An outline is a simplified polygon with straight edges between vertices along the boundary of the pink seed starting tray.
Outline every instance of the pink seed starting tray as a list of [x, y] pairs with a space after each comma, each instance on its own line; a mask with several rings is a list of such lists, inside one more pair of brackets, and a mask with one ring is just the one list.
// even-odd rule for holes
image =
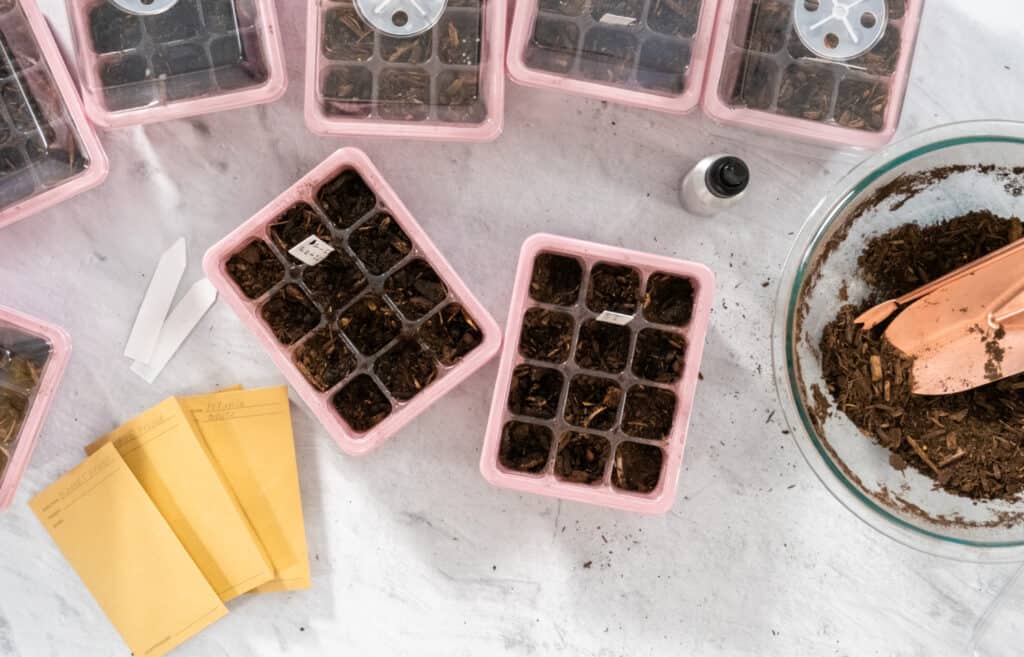
[[91, 125], [87, 121], [73, 82], [44, 17], [34, 0], [0, 1], [0, 149], [0, 228], [101, 184], [108, 172], [107, 158]]
[[7, 308], [0, 307], [0, 512], [10, 506], [19, 483], [29, 462], [39, 434], [71, 353], [70, 338], [64, 330]]
[[154, 0], [145, 4], [168, 5], [162, 13], [141, 16], [121, 8], [115, 0], [66, 0], [79, 63], [81, 83], [86, 109], [92, 121], [108, 129], [180, 118], [274, 101], [283, 95], [287, 82], [280, 31], [273, 0]]
[[470, 292], [363, 152], [349, 148], [338, 151], [206, 253], [204, 264], [208, 277], [247, 326], [255, 333], [279, 368], [344, 451], [356, 455], [371, 451], [492, 358], [500, 348], [501, 335], [497, 324]]
[[419, 0], [423, 4], [402, 0], [394, 4], [377, 0], [311, 0], [308, 4], [305, 115], [310, 130], [321, 135], [360, 135], [454, 141], [490, 141], [499, 135], [503, 126], [506, 0]]
[[764, 131], [785, 133], [805, 140], [861, 148], [878, 148], [891, 140], [897, 128], [907, 85], [924, 0], [866, 0], [851, 8], [832, 0], [722, 0], [710, 61], [704, 103], [705, 113], [723, 124], [737, 124]]
[[663, 513], [673, 505], [711, 307], [715, 276], [703, 265], [550, 235], [534, 235], [522, 247], [514, 288], [505, 342], [481, 460], [481, 472], [493, 485], [643, 513]]
[[507, 60], [510, 78], [521, 84], [555, 89], [570, 93], [667, 112], [684, 113], [694, 109], [699, 103], [718, 0], [521, 0], [515, 7]]

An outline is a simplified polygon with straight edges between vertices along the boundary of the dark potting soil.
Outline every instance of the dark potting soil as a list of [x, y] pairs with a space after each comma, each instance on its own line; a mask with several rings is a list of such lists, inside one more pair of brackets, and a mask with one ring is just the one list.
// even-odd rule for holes
[[352, 259], [338, 251], [334, 251], [318, 264], [306, 268], [302, 275], [302, 279], [315, 301], [321, 305], [327, 313], [331, 313], [343, 307], [361, 293], [368, 285], [367, 279]]
[[561, 391], [564, 384], [564, 376], [557, 370], [524, 364], [516, 367], [512, 375], [507, 408], [514, 414], [543, 419], [553, 419], [556, 415]]
[[690, 57], [689, 46], [685, 43], [673, 40], [651, 38], [642, 45], [638, 63], [637, 82], [644, 88], [675, 94], [682, 92], [685, 85], [685, 77]]
[[530, 67], [558, 73], [565, 73], [570, 71], [575, 61], [579, 39], [579, 29], [576, 24], [568, 21], [538, 16], [526, 56], [526, 62]]
[[380, 47], [381, 55], [386, 62], [393, 63], [420, 64], [427, 61], [431, 55], [433, 32], [428, 31], [414, 38], [398, 38], [381, 35], [380, 40]]
[[879, 131], [884, 127], [884, 120], [889, 97], [888, 85], [876, 82], [846, 79], [840, 82], [835, 112], [836, 122], [842, 126], [855, 129]]
[[[866, 333], [853, 320], [863, 311], [884, 300], [897, 297], [1022, 237], [1022, 221], [997, 217], [987, 211], [973, 213], [931, 226], [904, 225], [870, 240], [858, 262], [861, 276], [872, 289], [871, 297], [858, 306], [846, 305], [825, 329], [820, 344], [824, 377], [835, 404], [864, 432], [892, 452], [890, 463], [900, 469], [909, 465], [935, 480], [937, 486], [951, 493], [975, 499], [1018, 499], [1024, 488], [1024, 375], [1019, 375], [969, 391], [949, 395], [923, 396], [911, 394], [911, 370], [913, 363], [885, 341], [883, 335], [889, 321]], [[823, 423], [826, 407], [816, 412], [816, 420]]]
[[[272, 241], [277, 246], [285, 253], [311, 236], [316, 236], [321, 240], [328, 243], [332, 241], [331, 233], [321, 220], [315, 209], [305, 203], [299, 203], [288, 210], [269, 226], [269, 230]], [[289, 259], [296, 263], [301, 261], [288, 253]]]
[[340, 327], [360, 352], [368, 356], [374, 355], [399, 335], [401, 328], [401, 322], [394, 312], [379, 296], [368, 294], [355, 302], [342, 314], [339, 323]]
[[899, 29], [889, 24], [881, 40], [871, 50], [860, 57], [849, 61], [850, 66], [862, 67], [872, 74], [889, 76], [894, 72], [900, 55], [901, 37]]
[[750, 21], [746, 38], [739, 38], [739, 45], [751, 50], [764, 53], [775, 53], [781, 51], [786, 43], [787, 37], [793, 24], [791, 6], [777, 0], [757, 0], [751, 4], [751, 8], [749, 13]]
[[385, 419], [392, 411], [391, 403], [369, 375], [363, 374], [353, 379], [343, 387], [333, 398], [332, 402], [338, 412], [350, 427], [357, 432], [365, 432], [371, 429]]
[[27, 413], [28, 403], [27, 397], [12, 390], [0, 388], [0, 476], [2, 476], [19, 434], [24, 420]]
[[204, 22], [208, 30], [218, 32], [236, 32], [241, 27], [238, 12], [236, 8], [236, 0], [201, 0]]
[[387, 68], [382, 71], [379, 77], [378, 100], [379, 105], [378, 110], [382, 118], [403, 121], [421, 121], [426, 119], [430, 114], [431, 84], [431, 76], [425, 69]]
[[574, 432], [569, 432], [562, 437], [559, 443], [554, 470], [556, 476], [562, 480], [577, 483], [590, 484], [602, 481], [607, 462], [610, 454], [610, 444], [608, 440], [600, 436]]
[[309, 383], [321, 392], [325, 392], [340, 382], [356, 368], [356, 357], [345, 344], [338, 331], [332, 327], [324, 327], [313, 334], [296, 349], [294, 360], [297, 367]]
[[752, 55], [746, 55], [742, 61], [731, 93], [730, 100], [734, 105], [744, 106], [752, 109], [765, 110], [769, 109], [775, 101], [775, 89], [779, 72], [778, 66], [772, 60]]
[[778, 99], [778, 109], [780, 113], [813, 121], [824, 121], [828, 115], [831, 103], [834, 81], [833, 70], [824, 66], [808, 66], [800, 64], [793, 64], [784, 71]]
[[585, 33], [580, 58], [580, 72], [585, 78], [608, 83], [623, 83], [628, 82], [632, 74], [638, 48], [637, 38], [631, 33], [618, 28], [608, 27], [595, 27]]
[[397, 400], [404, 401], [411, 399], [437, 378], [437, 368], [431, 355], [415, 341], [410, 339], [405, 339], [400, 341], [376, 360], [374, 371], [384, 385]]
[[165, 43], [192, 38], [200, 34], [202, 27], [198, 6], [195, 0], [180, 0], [172, 8], [165, 12], [157, 15], [143, 17], [142, 20], [150, 37], [158, 43]]
[[254, 240], [230, 258], [226, 264], [227, 272], [247, 297], [255, 299], [263, 295], [283, 279], [285, 272], [284, 266], [266, 243], [260, 240]]
[[437, 77], [438, 93], [438, 102], [441, 107], [440, 115], [443, 120], [454, 122], [478, 123], [486, 119], [486, 106], [481, 99], [480, 90], [479, 73], [466, 71], [444, 71]]
[[368, 186], [359, 174], [352, 170], [345, 170], [335, 178], [322, 186], [317, 195], [317, 201], [328, 217], [338, 228], [346, 229], [375, 208], [377, 201], [375, 194]]
[[578, 375], [572, 380], [568, 393], [564, 416], [566, 421], [575, 426], [597, 430], [609, 430], [615, 425], [618, 409], [622, 396], [622, 389], [615, 381], [587, 375]]
[[410, 320], [416, 320], [425, 315], [447, 297], [447, 288], [433, 269], [424, 260], [418, 259], [411, 262], [393, 274], [385, 283], [385, 293], [395, 304], [403, 315]]
[[628, 327], [590, 319], [581, 326], [575, 357], [577, 364], [584, 368], [616, 374], [625, 370], [629, 354], [631, 333]]
[[441, 63], [455, 65], [476, 65], [480, 63], [481, 40], [481, 28], [482, 14], [450, 14], [443, 19], [438, 27], [438, 53]]
[[643, 493], [648, 493], [654, 490], [659, 483], [663, 460], [663, 452], [658, 447], [632, 442], [623, 442], [617, 447], [614, 460], [612, 474], [612, 482], [615, 487], [625, 490]]
[[108, 3], [103, 3], [90, 12], [89, 18], [90, 30], [94, 50], [98, 54], [116, 52], [129, 49], [139, 44], [142, 39], [142, 23], [140, 17], [127, 13]]
[[634, 385], [627, 394], [621, 430], [628, 435], [638, 438], [653, 440], [663, 440], [668, 436], [671, 430], [677, 402], [675, 394], [671, 391], [650, 386]]
[[538, 308], [532, 308], [525, 313], [519, 343], [519, 353], [526, 358], [554, 363], [564, 363], [569, 357], [575, 322], [570, 314]]
[[499, 450], [499, 461], [502, 466], [511, 470], [529, 473], [539, 473], [543, 471], [547, 463], [553, 438], [551, 430], [546, 427], [522, 422], [513, 421], [507, 423], [504, 428]]
[[288, 284], [270, 297], [262, 307], [260, 313], [264, 320], [281, 343], [287, 345], [293, 344], [316, 327], [319, 323], [321, 318], [319, 311], [301, 288], [293, 284]]
[[565, 306], [571, 306], [575, 304], [578, 298], [582, 282], [583, 270], [579, 261], [571, 257], [552, 254], [540, 254], [535, 259], [529, 291], [530, 297], [539, 302]]
[[421, 341], [433, 352], [440, 362], [447, 366], [454, 365], [483, 341], [483, 335], [475, 321], [460, 304], [452, 303], [443, 308], [424, 323], [419, 334]]
[[372, 274], [381, 274], [389, 270], [407, 256], [413, 250], [411, 241], [392, 216], [386, 213], [379, 213], [353, 231], [349, 238], [349, 244], [354, 252]]
[[582, 14], [586, 5], [586, 0], [538, 0], [538, 7], [540, 11], [560, 14], [566, 16], [578, 16]]
[[638, 304], [640, 281], [639, 272], [632, 268], [623, 266], [604, 264], [597, 264], [592, 268], [587, 295], [587, 307], [594, 312], [610, 311], [627, 315], [635, 314]]
[[669, 35], [681, 37], [689, 37], [696, 33], [699, 18], [703, 0], [652, 0], [647, 18], [647, 24], [654, 31]]
[[644, 0], [592, 0], [591, 5], [591, 15], [595, 21], [601, 22], [607, 16], [618, 18], [630, 18], [639, 23], [644, 7]]
[[328, 114], [347, 116], [355, 116], [368, 117], [371, 112], [371, 106], [373, 81], [372, 74], [368, 69], [357, 66], [333, 67], [326, 76], [323, 89], [325, 110]]
[[692, 282], [685, 278], [662, 273], [655, 273], [649, 278], [643, 304], [643, 315], [648, 321], [675, 326], [684, 326], [688, 324], [692, 316], [695, 294]]
[[321, 39], [321, 44], [324, 55], [328, 58], [333, 59], [358, 62], [367, 61], [373, 55], [374, 41], [374, 33], [371, 27], [363, 21], [354, 8], [350, 7], [338, 7], [325, 13], [323, 33]]
[[640, 378], [659, 383], [673, 383], [681, 376], [685, 363], [686, 340], [684, 336], [654, 329], [644, 329], [638, 334], [633, 366], [633, 373]]

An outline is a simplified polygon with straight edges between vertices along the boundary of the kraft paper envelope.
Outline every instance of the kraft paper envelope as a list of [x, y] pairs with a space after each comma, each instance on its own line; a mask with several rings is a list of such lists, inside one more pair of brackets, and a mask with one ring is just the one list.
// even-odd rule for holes
[[228, 601], [273, 579], [274, 573], [265, 553], [237, 500], [205, 448], [196, 428], [178, 400], [170, 398], [135, 418], [86, 448], [90, 455], [106, 443], [112, 443], [222, 600]]
[[209, 451], [217, 462], [265, 549], [275, 570], [275, 579], [257, 588], [257, 592], [305, 589], [311, 586], [310, 572], [287, 388], [275, 387], [253, 390], [235, 390], [182, 399], [183, 405], [191, 414]]
[[107, 444], [32, 500], [30, 507], [118, 631], [136, 657], [160, 657], [226, 614], [227, 609], [113, 446]]

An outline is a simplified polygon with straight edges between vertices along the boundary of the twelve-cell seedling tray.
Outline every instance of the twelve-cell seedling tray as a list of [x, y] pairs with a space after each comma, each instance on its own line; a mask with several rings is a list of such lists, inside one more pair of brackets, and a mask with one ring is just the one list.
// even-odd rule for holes
[[70, 338], [63, 330], [10, 309], [0, 307], [0, 512], [10, 506], [19, 483], [29, 462], [46, 415], [70, 356]]
[[466, 287], [366, 156], [356, 149], [341, 149], [210, 250], [203, 264], [213, 284], [264, 345], [273, 360], [345, 452], [358, 455], [372, 450], [493, 357], [500, 347], [501, 335], [496, 323]]
[[0, 3], [0, 228], [102, 183], [108, 171], [107, 159], [93, 129], [87, 121], [72, 80], [47, 24], [34, 0], [8, 0]]
[[[124, 0], [66, 0], [79, 61], [84, 101], [90, 118], [99, 125], [110, 128], [161, 121], [270, 102], [284, 94], [287, 80], [274, 0]], [[141, 16], [124, 8], [121, 2], [149, 4], [162, 12]]]
[[709, 317], [714, 283], [713, 274], [703, 265], [548, 235], [536, 235], [525, 242], [520, 257], [502, 357], [481, 460], [482, 474], [497, 486], [645, 513], [666, 512], [673, 504]]
[[806, 140], [863, 148], [877, 148], [890, 141], [898, 126], [924, 0], [866, 0], [847, 9], [850, 3], [833, 0], [723, 0], [710, 62], [704, 108], [711, 117], [725, 124], [739, 124], [763, 131], [786, 133]]
[[[486, 141], [497, 137], [503, 125], [506, 0], [432, 0], [384, 2], [377, 0], [311, 0], [308, 4], [305, 116], [310, 129], [320, 135], [364, 135], [462, 141]], [[364, 17], [369, 13], [375, 17], [373, 22]]]
[[692, 110], [699, 102], [718, 0], [521, 0], [515, 7], [507, 60], [510, 77], [521, 84], [543, 87], [661, 111], [680, 113]]

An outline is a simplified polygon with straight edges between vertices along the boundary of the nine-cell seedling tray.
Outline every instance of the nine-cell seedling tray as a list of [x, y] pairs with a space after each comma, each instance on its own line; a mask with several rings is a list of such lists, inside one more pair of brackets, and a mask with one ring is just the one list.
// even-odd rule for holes
[[273, 0], [178, 0], [163, 13], [140, 17], [121, 8], [112, 0], [66, 0], [77, 52], [85, 106], [91, 119], [99, 125], [111, 128], [169, 120], [274, 101], [284, 93], [287, 82], [280, 31]]
[[[400, 37], [371, 26], [353, 1], [311, 0], [308, 5], [305, 117], [310, 130], [322, 135], [361, 135], [459, 141], [486, 141], [498, 137], [503, 126], [506, 0], [449, 0], [433, 26], [418, 34]], [[397, 5], [389, 5], [395, 17], [406, 15]]]
[[7, 308], [0, 307], [0, 512], [10, 506], [19, 483], [29, 462], [47, 413], [70, 356], [71, 348], [70, 338], [62, 329]]
[[92, 127], [87, 121], [74, 85], [44, 17], [33, 0], [0, 2], [0, 228], [102, 183], [108, 171], [107, 159]]
[[[855, 57], [837, 60], [821, 55], [845, 47], [849, 39], [845, 24], [830, 17], [834, 0], [723, 0], [710, 61], [704, 108], [712, 118], [726, 124], [739, 124], [762, 131], [785, 133], [805, 140], [862, 148], [878, 148], [890, 141], [898, 127], [924, 0], [885, 0], [886, 20], [861, 3], [848, 11], [850, 24], [864, 44], [875, 44]], [[818, 54], [809, 49], [798, 33], [794, 16], [802, 4], [818, 20], [821, 43]]]
[[525, 242], [520, 256], [503, 350], [481, 461], [483, 476], [497, 486], [639, 512], [658, 513], [668, 511], [674, 500], [711, 306], [714, 276], [704, 265], [549, 235], [536, 235]]
[[668, 112], [683, 113], [692, 110], [699, 103], [718, 0], [521, 0], [515, 7], [507, 59], [510, 77], [521, 84], [552, 88], [571, 93]]
[[254, 331], [279, 368], [345, 452], [359, 455], [372, 450], [493, 357], [500, 347], [501, 335], [496, 322], [477, 301], [365, 155], [356, 149], [341, 149], [206, 253], [204, 264], [207, 275], [243, 321]]

